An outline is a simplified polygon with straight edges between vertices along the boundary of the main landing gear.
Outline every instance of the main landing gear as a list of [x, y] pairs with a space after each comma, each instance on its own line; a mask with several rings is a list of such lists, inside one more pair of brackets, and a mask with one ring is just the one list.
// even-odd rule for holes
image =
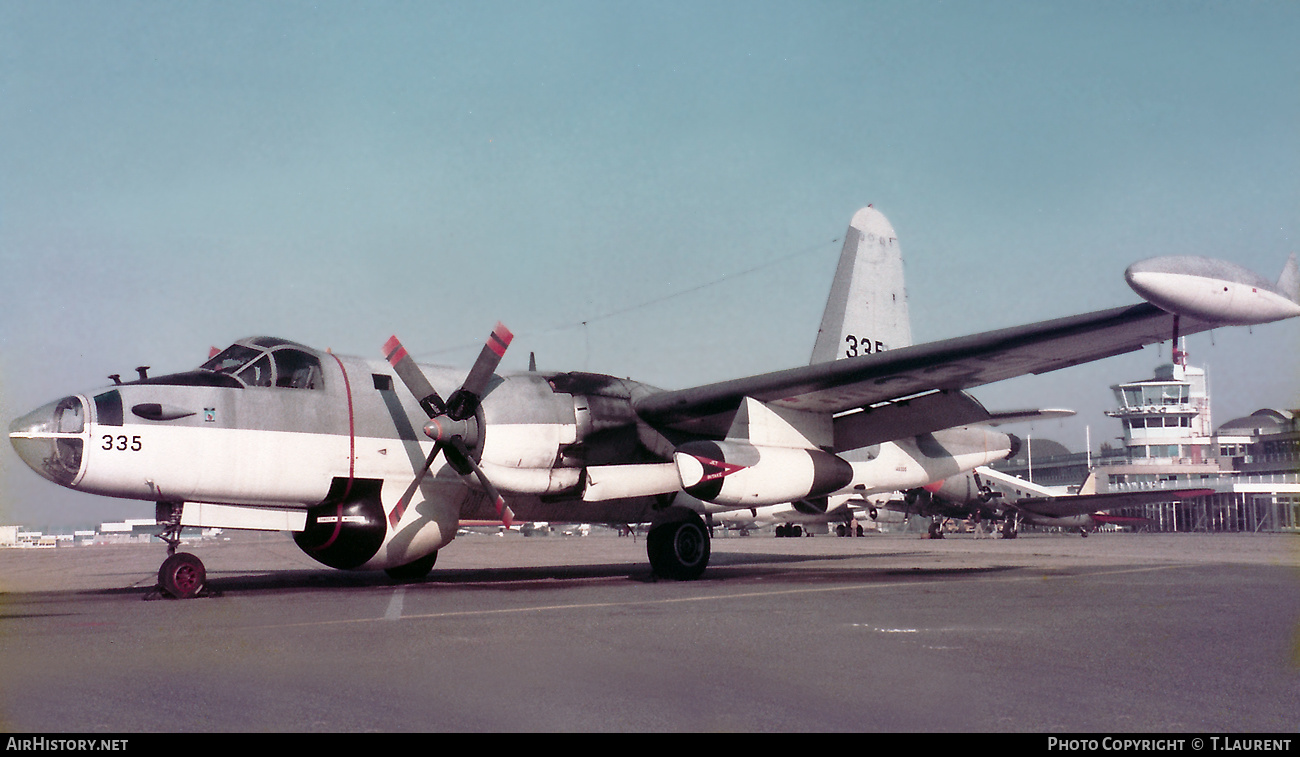
[[658, 576], [679, 580], [693, 580], [699, 577], [706, 568], [710, 555], [710, 539], [704, 523], [698, 514], [690, 511], [680, 519], [652, 526], [647, 538], [647, 551], [653, 572]]
[[847, 523], [849, 524], [840, 524], [836, 526], [835, 532], [837, 537], [863, 537], [865, 533], [863, 526], [859, 524]]
[[154, 591], [145, 598], [163, 597], [181, 599], [213, 595], [206, 588], [206, 571], [200, 559], [193, 554], [175, 551], [180, 542], [182, 505], [177, 503], [158, 503], [156, 515], [158, 523], [164, 527], [159, 536], [167, 545], [168, 556], [163, 562], [158, 573], [158, 583]]
[[1015, 539], [1018, 535], [1018, 519], [1014, 513], [1009, 513], [1004, 520], [1001, 531], [1002, 538], [1007, 539]]

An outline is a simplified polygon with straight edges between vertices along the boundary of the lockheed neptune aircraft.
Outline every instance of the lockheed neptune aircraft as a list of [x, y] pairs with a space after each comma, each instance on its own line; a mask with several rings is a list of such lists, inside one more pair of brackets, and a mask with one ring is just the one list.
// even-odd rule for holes
[[[384, 569], [399, 580], [423, 577], [456, 533], [458, 521], [484, 519], [652, 524], [646, 547], [657, 575], [686, 580], [700, 576], [710, 557], [701, 505], [740, 508], [912, 488], [1008, 455], [1013, 439], [981, 424], [993, 416], [963, 390], [1027, 373], [1041, 373], [1138, 349], [1147, 344], [1224, 325], [1262, 323], [1300, 315], [1300, 280], [1293, 255], [1276, 287], [1231, 263], [1166, 257], [1131, 266], [1126, 278], [1148, 302], [931, 343], [890, 349], [888, 340], [858, 328], [852, 316], [859, 283], [843, 275], [846, 257], [870, 256], [898, 242], [881, 215], [866, 208], [854, 217], [815, 351], [843, 350], [846, 358], [780, 371], [670, 392], [612, 376], [575, 372], [495, 373], [512, 334], [498, 325], [470, 371], [416, 364], [394, 337], [384, 346], [387, 362], [332, 354], [275, 337], [241, 339], [193, 371], [138, 379], [59, 399], [12, 422], [10, 441], [31, 469], [64, 487], [109, 496], [154, 501], [169, 555], [159, 570], [160, 589], [175, 597], [193, 596], [203, 589], [206, 571], [196, 556], [175, 551], [182, 526], [286, 530], [313, 559], [340, 569]], [[926, 464], [912, 467], [871, 449], [891, 443]]]

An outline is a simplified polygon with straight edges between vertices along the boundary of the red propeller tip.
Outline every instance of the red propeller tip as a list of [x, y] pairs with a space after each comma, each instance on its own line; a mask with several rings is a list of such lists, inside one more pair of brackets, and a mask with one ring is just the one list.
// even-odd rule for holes
[[392, 336], [384, 345], [384, 354], [392, 365], [396, 366], [396, 364], [406, 357], [408, 354], [396, 336]]
[[507, 527], [513, 524], [513, 513], [505, 503], [504, 499], [498, 495], [495, 503], [497, 511], [501, 518], [503, 524], [507, 526]]
[[513, 338], [512, 332], [499, 321], [490, 336], [488, 343], [489, 348], [499, 357], [503, 355]]

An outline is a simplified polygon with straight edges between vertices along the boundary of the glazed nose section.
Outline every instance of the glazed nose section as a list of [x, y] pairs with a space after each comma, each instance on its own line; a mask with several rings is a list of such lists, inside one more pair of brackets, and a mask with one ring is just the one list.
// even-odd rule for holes
[[86, 427], [86, 406], [81, 398], [73, 396], [50, 403], [15, 420], [10, 427], [10, 440], [18, 454], [28, 466], [47, 479], [64, 486], [72, 486], [82, 469]]

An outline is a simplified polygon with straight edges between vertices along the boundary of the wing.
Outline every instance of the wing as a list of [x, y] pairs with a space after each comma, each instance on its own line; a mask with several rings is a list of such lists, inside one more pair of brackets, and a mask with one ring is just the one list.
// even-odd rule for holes
[[[657, 428], [711, 434], [725, 431], [733, 414], [746, 396], [780, 407], [818, 413], [837, 413], [937, 392], [955, 395], [961, 390], [1031, 373], [1038, 374], [1132, 351], [1172, 338], [1174, 316], [1148, 303], [1133, 305], [972, 335], [687, 389], [651, 394], [637, 399], [634, 406], [639, 417]], [[1182, 316], [1180, 326], [1181, 334], [1197, 333], [1222, 324]], [[953, 425], [951, 413], [933, 413], [935, 426], [911, 431], [920, 434]], [[974, 411], [957, 423], [989, 419]]]
[[1153, 490], [1129, 493], [1108, 493], [1089, 495], [1069, 495], [1047, 498], [1029, 498], [1014, 502], [1007, 502], [1002, 506], [1008, 510], [1017, 510], [1039, 516], [1056, 518], [1080, 515], [1126, 507], [1173, 501], [1212, 494], [1213, 489]]

